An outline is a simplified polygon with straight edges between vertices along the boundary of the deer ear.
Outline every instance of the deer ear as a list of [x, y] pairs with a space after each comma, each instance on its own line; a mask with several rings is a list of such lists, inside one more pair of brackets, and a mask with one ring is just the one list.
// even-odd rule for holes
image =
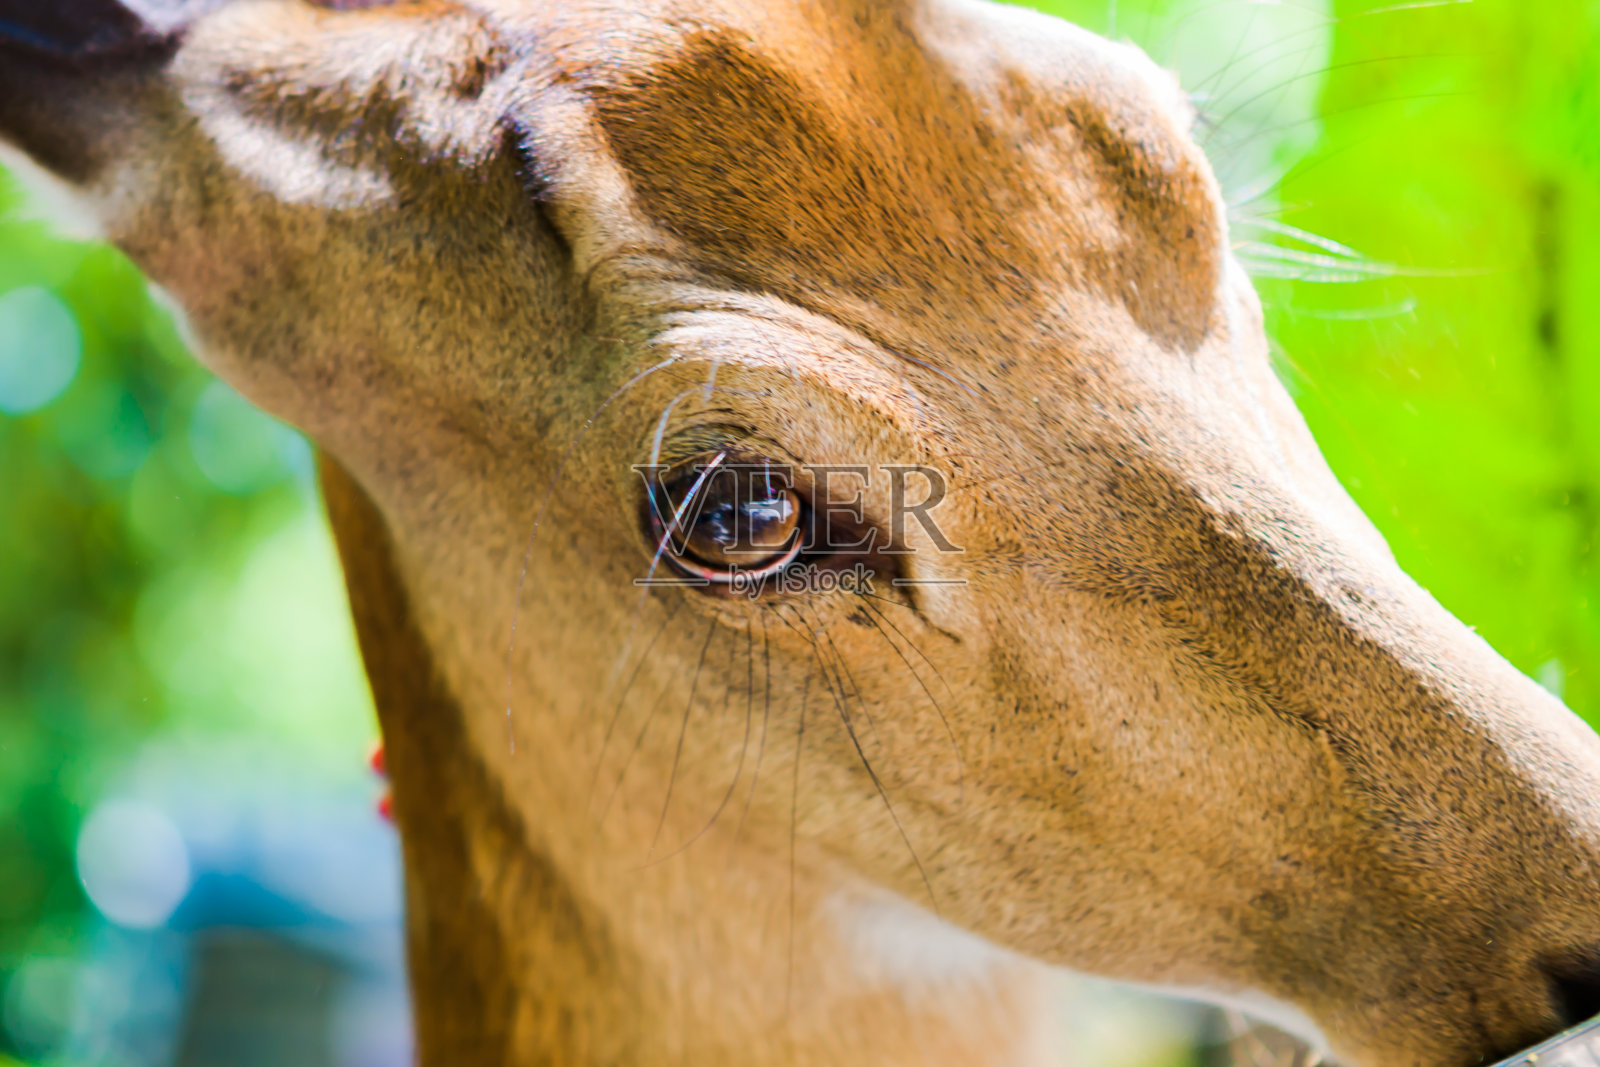
[[61, 0], [47, 5], [19, 0], [4, 0], [0, 5], [0, 44], [10, 52], [29, 53], [75, 64], [146, 47], [165, 36], [160, 27], [144, 15], [115, 0]]
[[[234, 4], [221, 0], [0, 0], [0, 149], [10, 144], [69, 184], [89, 184], [155, 125], [189, 111], [210, 136], [220, 123], [236, 140], [316, 143], [319, 152], [359, 156], [330, 162], [370, 167], [386, 146], [408, 159], [456, 158], [470, 161], [496, 150], [501, 142], [497, 95], [487, 89], [507, 58], [485, 22], [451, 5], [410, 4], [394, 15], [360, 10], [387, 7], [391, 0], [311, 0], [307, 3]], [[281, 170], [292, 165], [277, 152], [271, 166]], [[347, 132], [340, 140], [323, 136], [330, 127]]]
[[462, 4], [391, 4], [386, 0], [313, 0], [309, 3], [237, 4], [193, 24], [175, 72], [187, 106], [210, 136], [219, 136], [215, 117], [222, 114], [227, 136], [249, 129], [300, 144], [314, 143], [318, 154], [343, 165], [389, 169], [433, 161], [477, 161], [497, 151], [504, 141], [502, 122], [510, 83], [502, 77], [513, 57], [489, 18]]
[[132, 115], [130, 107], [148, 93], [152, 75], [173, 55], [183, 20], [203, 6], [194, 0], [65, 0], [0, 0], [0, 140], [13, 144], [58, 176], [78, 183], [90, 180], [108, 157], [109, 143], [125, 135]]

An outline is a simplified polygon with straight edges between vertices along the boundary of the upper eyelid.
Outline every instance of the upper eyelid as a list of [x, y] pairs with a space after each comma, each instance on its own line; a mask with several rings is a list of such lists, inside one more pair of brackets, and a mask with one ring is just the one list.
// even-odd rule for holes
[[[813, 487], [807, 473], [808, 466], [882, 466], [894, 464], [936, 465], [951, 460], [948, 448], [934, 446], [926, 434], [936, 425], [924, 419], [915, 428], [900, 424], [892, 415], [858, 403], [822, 376], [809, 375], [804, 367], [784, 369], [775, 364], [745, 363], [710, 355], [703, 344], [690, 345], [669, 336], [685, 327], [676, 325], [654, 335], [651, 347], [675, 352], [674, 369], [683, 373], [679, 387], [687, 397], [697, 392], [693, 382], [714, 383], [711, 400], [684, 404], [673, 410], [659, 438], [661, 445], [651, 458], [662, 408], [655, 403], [640, 410], [641, 435], [637, 462], [670, 466], [703, 453], [727, 448], [755, 459], [766, 458], [789, 465], [796, 471], [795, 487], [810, 494]], [[752, 372], [758, 375], [754, 388], [741, 388], [729, 382], [730, 372]], [[799, 418], [786, 425], [779, 421], [794, 416], [794, 399], [805, 399]], [[785, 426], [782, 438], [762, 428], [775, 422]], [[851, 422], [862, 414], [880, 416], [863, 426]], [[749, 405], [727, 402], [744, 396], [755, 400]], [[876, 510], [868, 493], [868, 512]], [[771, 374], [771, 386], [761, 380]]]
[[684, 457], [669, 461], [664, 451], [660, 464], [665, 469], [664, 476], [675, 470], [703, 461], [709, 462], [719, 451], [727, 456], [718, 465], [724, 469], [769, 465], [774, 469], [786, 472], [786, 487], [796, 493], [807, 507], [814, 506], [815, 485], [805, 464], [747, 450], [740, 450], [734, 443], [710, 450], [696, 450]]
[[729, 462], [756, 462], [767, 461], [797, 469], [802, 465], [796, 456], [771, 437], [735, 421], [738, 413], [725, 409], [711, 411], [701, 410], [690, 414], [690, 421], [668, 429], [662, 436], [660, 450], [656, 462], [665, 467], [671, 467], [720, 451], [729, 453]]

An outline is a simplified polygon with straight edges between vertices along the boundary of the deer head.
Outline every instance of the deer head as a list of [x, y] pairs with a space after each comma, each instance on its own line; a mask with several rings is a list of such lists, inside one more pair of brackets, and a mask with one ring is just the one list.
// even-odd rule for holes
[[324, 449], [329, 503], [387, 741], [407, 862], [411, 960], [426, 1064], [1040, 1062], [1046, 964], [1247, 1004], [1286, 1021], [1355, 1067], [1455, 1067], [1495, 1058], [1600, 1008], [1600, 742], [1406, 577], [1332, 475], [1269, 367], [1258, 304], [1229, 247], [1220, 199], [1176, 84], [1136, 51], [1033, 13], [963, 0], [423, 1], [389, 5], [75, 1], [46, 10], [0, 1], [0, 132], [75, 191], [86, 213], [184, 307], [209, 366]]

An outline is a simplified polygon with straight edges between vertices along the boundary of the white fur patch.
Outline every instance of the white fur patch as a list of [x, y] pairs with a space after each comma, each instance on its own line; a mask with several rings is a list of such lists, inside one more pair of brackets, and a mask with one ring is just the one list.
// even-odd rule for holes
[[147, 26], [159, 33], [170, 33], [190, 25], [202, 15], [222, 5], [225, 0], [122, 0], [124, 6], [139, 16]]
[[841, 941], [851, 948], [860, 974], [874, 983], [889, 984], [909, 993], [942, 991], [952, 985], [988, 982], [995, 967], [1016, 958], [981, 938], [899, 898], [885, 894], [848, 893], [835, 896], [828, 905], [837, 922]]
[[51, 174], [18, 149], [0, 141], [0, 163], [16, 177], [25, 195], [23, 203], [16, 214], [25, 219], [36, 220], [47, 224], [60, 235], [77, 240], [98, 240], [104, 237], [102, 220], [94, 202], [79, 190]]
[[281, 201], [339, 211], [371, 206], [393, 198], [394, 191], [386, 175], [373, 167], [336, 161], [309, 139], [296, 139], [267, 123], [246, 114], [222, 91], [195, 87], [185, 94], [185, 102], [226, 163]]
[[1329, 1050], [1329, 1043], [1325, 1035], [1311, 1018], [1299, 1009], [1265, 994], [1254, 992], [1232, 993], [1220, 993], [1208, 990], [1128, 983], [1162, 995], [1173, 996], [1236, 1010], [1272, 1025], [1306, 1042], [1314, 1052], [1326, 1056]]

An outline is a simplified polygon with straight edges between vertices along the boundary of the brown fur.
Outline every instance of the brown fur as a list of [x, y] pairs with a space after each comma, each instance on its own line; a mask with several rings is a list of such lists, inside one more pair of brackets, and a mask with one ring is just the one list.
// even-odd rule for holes
[[[1219, 198], [1176, 89], [1138, 53], [1035, 15], [962, 2], [432, 0], [340, 12], [282, 0], [237, 0], [191, 25], [170, 63], [149, 57], [132, 92], [31, 56], [0, 68], [0, 128], [81, 186], [116, 241], [185, 305], [210, 366], [326, 449], [326, 494], [390, 751], [406, 867], [422, 1061], [429, 1064], [1045, 1063], [1046, 963], [1220, 996], [1264, 995], [1304, 1013], [1355, 1067], [1455, 1067], [1494, 1057], [1561, 1025], [1549, 969], [1584, 966], [1600, 949], [1600, 742], [1406, 578], [1328, 470], [1268, 364], [1255, 295], [1230, 255]], [[951, 478], [940, 526], [963, 553], [941, 553], [913, 523], [892, 573], [956, 583], [749, 601], [632, 585], [648, 566], [635, 465], [665, 412], [664, 450], [678, 459], [726, 437], [783, 460], [869, 466], [868, 519], [887, 521], [886, 466], [926, 462]], [[987, 955], [940, 920], [1000, 947]]]

